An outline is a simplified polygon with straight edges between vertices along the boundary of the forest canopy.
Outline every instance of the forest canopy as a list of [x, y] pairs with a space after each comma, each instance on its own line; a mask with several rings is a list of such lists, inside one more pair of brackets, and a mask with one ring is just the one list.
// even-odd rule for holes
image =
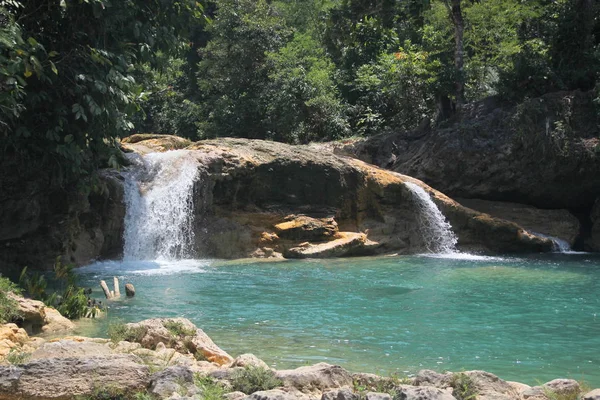
[[0, 133], [2, 137], [2, 156], [52, 171], [60, 177], [80, 176], [104, 165], [118, 165], [116, 139], [136, 132], [174, 134], [193, 139], [233, 136], [302, 143], [434, 126], [457, 116], [465, 103], [495, 96], [512, 102], [558, 90], [595, 89], [600, 65], [600, 5], [594, 0], [220, 0], [199, 2], [184, 0], [4, 0], [0, 2]]

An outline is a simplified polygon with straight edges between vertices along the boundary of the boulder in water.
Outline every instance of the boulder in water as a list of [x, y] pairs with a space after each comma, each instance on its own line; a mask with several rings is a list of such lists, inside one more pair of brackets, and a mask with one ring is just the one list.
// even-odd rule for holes
[[129, 283], [128, 282], [125, 286], [126, 296], [129, 297], [134, 297], [135, 295], [135, 288], [133, 284]]

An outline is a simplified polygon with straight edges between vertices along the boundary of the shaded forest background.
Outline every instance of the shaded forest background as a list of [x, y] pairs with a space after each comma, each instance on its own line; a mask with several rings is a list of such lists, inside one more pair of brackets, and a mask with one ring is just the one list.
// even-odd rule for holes
[[174, 134], [194, 140], [226, 136], [266, 139], [292, 143], [304, 143], [439, 126], [460, 118], [461, 105], [491, 96], [513, 103], [558, 90], [595, 90], [600, 68], [600, 6], [596, 0], [223, 0], [198, 2], [185, 0], [2, 0], [0, 6], [0, 155], [13, 168], [44, 171], [58, 184], [87, 175], [103, 166], [118, 166], [121, 161], [117, 139], [135, 132]]

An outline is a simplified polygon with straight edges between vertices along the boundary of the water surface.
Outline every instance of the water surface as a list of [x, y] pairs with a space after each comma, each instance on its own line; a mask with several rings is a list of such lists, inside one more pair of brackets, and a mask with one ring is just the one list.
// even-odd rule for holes
[[178, 261], [112, 262], [99, 263], [79, 270], [83, 284], [94, 287], [94, 296], [101, 298], [98, 280], [119, 276], [122, 283], [131, 282], [136, 286], [137, 297], [110, 303], [109, 318], [87, 327], [87, 334], [106, 335], [107, 320], [135, 321], [155, 317], [186, 317], [205, 330], [218, 345], [233, 355], [252, 352], [276, 368], [296, 367], [322, 361], [341, 365], [352, 371], [411, 374], [423, 368], [455, 371], [477, 369], [487, 370], [505, 379], [534, 384], [558, 377], [582, 378], [595, 387], [600, 387], [600, 275], [600, 257], [587, 254], [573, 255], [556, 254], [524, 258], [397, 256], [393, 257], [271, 262], [245, 261], [226, 262], [199, 260]]

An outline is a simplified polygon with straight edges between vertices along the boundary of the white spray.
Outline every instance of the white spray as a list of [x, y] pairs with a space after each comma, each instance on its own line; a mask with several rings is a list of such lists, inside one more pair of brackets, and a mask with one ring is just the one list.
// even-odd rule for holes
[[417, 216], [419, 223], [419, 227], [425, 246], [429, 252], [447, 254], [456, 252], [457, 237], [453, 232], [450, 224], [436, 205], [431, 199], [429, 194], [420, 186], [411, 182], [405, 182], [406, 187], [410, 190], [413, 195], [418, 211]]

